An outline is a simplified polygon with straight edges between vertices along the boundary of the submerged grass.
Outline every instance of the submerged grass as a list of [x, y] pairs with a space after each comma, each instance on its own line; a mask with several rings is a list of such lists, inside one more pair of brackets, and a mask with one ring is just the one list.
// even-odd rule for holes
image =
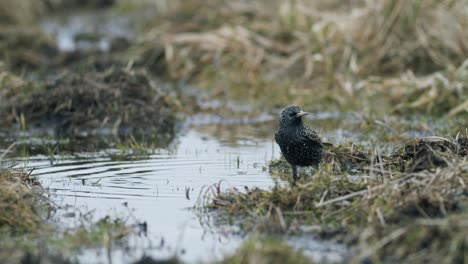
[[[393, 153], [386, 155], [378, 153], [371, 155], [353, 149], [337, 147], [331, 151], [331, 160], [325, 162], [315, 175], [302, 178], [295, 188], [279, 183], [270, 190], [253, 189], [246, 192], [231, 190], [225, 193], [216, 192], [210, 205], [230, 215], [243, 216], [242, 227], [247, 230], [257, 229], [266, 232], [303, 232], [307, 230], [329, 237], [337, 238], [345, 242], [357, 245], [360, 253], [354, 257], [355, 261], [360, 262], [368, 259], [374, 262], [386, 262], [410, 260], [414, 263], [425, 263], [429, 261], [439, 260], [445, 263], [460, 263], [464, 258], [468, 228], [465, 220], [468, 214], [468, 190], [467, 136], [460, 136], [456, 139], [437, 137], [429, 137], [410, 142]], [[350, 171], [348, 167], [349, 163], [356, 164]], [[275, 162], [273, 169], [281, 163]]]

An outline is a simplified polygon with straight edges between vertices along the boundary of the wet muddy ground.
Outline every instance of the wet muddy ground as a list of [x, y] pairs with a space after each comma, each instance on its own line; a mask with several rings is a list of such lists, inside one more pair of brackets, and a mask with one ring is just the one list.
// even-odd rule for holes
[[[114, 249], [109, 257], [104, 248], [83, 251], [77, 258], [82, 262], [94, 261], [97, 256], [99, 262], [125, 263], [138, 260], [143, 256], [150, 256], [156, 259], [163, 259], [177, 256], [188, 263], [220, 260], [228, 254], [232, 254], [250, 235], [236, 225], [231, 225], [217, 217], [217, 213], [203, 209], [203, 198], [210, 187], [219, 185], [221, 191], [233, 188], [243, 191], [258, 188], [268, 190], [276, 185], [269, 168], [271, 161], [280, 158], [279, 149], [273, 139], [272, 133], [278, 124], [274, 115], [265, 114], [258, 118], [227, 118], [213, 115], [201, 114], [187, 118], [168, 147], [148, 149], [125, 149], [109, 146], [90, 152], [79, 148], [71, 152], [44, 154], [45, 141], [50, 149], [67, 149], [66, 145], [74, 145], [73, 140], [61, 141], [53, 138], [29, 137], [17, 141], [17, 148], [34, 153], [43, 153], [8, 160], [19, 167], [31, 170], [48, 192], [53, 202], [60, 206], [57, 217], [61, 218], [60, 225], [76, 225], [82, 215], [91, 212], [96, 220], [109, 215], [124, 218], [144, 226], [144, 232], [130, 240], [128, 248]], [[372, 140], [378, 136], [372, 133], [364, 135], [357, 132], [352, 124], [348, 124], [349, 129], [344, 129], [346, 114], [324, 112], [312, 115], [306, 121], [314, 127], [320, 127], [325, 140], [339, 144], [345, 144], [358, 141], [368, 145], [379, 144]], [[341, 263], [354, 248], [310, 234], [282, 237], [291, 245], [302, 250], [312, 259], [329, 263]], [[431, 131], [410, 131], [406, 134], [431, 135]], [[393, 144], [382, 144], [380, 149], [394, 149]], [[12, 139], [4, 138], [3, 146], [7, 146]], [[280, 180], [280, 184], [288, 183]]]
[[[137, 235], [130, 237], [124, 246], [86, 249], [71, 257], [82, 263], [130, 263], [147, 256], [157, 259], [167, 259], [174, 256], [187, 263], [211, 262], [225, 259], [251, 237], [278, 238], [301, 250], [312, 260], [321, 263], [343, 263], [352, 255], [356, 255], [356, 236], [353, 242], [316, 232], [321, 227], [307, 222], [302, 232], [269, 232], [249, 230], [242, 224], [260, 210], [253, 205], [246, 217], [211, 209], [214, 205], [205, 197], [216, 197], [225, 205], [239, 198], [246, 199], [264, 190], [288, 193], [288, 165], [280, 160], [279, 148], [273, 140], [279, 111], [285, 102], [302, 103], [305, 110], [313, 110], [306, 120], [326, 141], [334, 144], [320, 172], [324, 178], [314, 183], [328, 185], [328, 177], [336, 184], [345, 184], [335, 192], [345, 195], [343, 203], [337, 203], [337, 214], [343, 211], [339, 206], [347, 205], [345, 188], [362, 193], [360, 181], [369, 182], [380, 179], [369, 171], [382, 156], [400, 162], [398, 170], [381, 173], [417, 172], [454, 166], [462, 172], [466, 166], [452, 149], [444, 147], [441, 141], [456, 147], [456, 140], [430, 136], [453, 135], [467, 128], [461, 114], [465, 104], [456, 100], [458, 94], [464, 95], [463, 79], [468, 71], [465, 64], [447, 71], [455, 78], [445, 80], [436, 73], [424, 81], [411, 74], [402, 76], [401, 86], [421, 86], [407, 97], [401, 95], [405, 88], [388, 93], [392, 96], [384, 105], [400, 102], [402, 97], [410, 100], [389, 109], [377, 107], [383, 99], [371, 93], [362, 99], [358, 90], [375, 81], [372, 76], [360, 83], [335, 84], [346, 90], [345, 95], [328, 91], [311, 95], [291, 84], [291, 91], [284, 94], [249, 75], [255, 86], [237, 79], [235, 69], [226, 80], [223, 72], [213, 80], [206, 62], [213, 55], [210, 49], [225, 42], [225, 37], [240, 37], [249, 52], [257, 45], [280, 50], [277, 59], [290, 51], [239, 28], [199, 35], [174, 35], [171, 43], [158, 42], [159, 28], [140, 39], [141, 24], [153, 20], [154, 10], [77, 10], [44, 17], [38, 24], [46, 37], [38, 47], [29, 48], [28, 39], [38, 32], [21, 31], [25, 39], [7, 38], [11, 32], [1, 31], [13, 53], [10, 67], [14, 75], [0, 68], [0, 79], [6, 88], [0, 91], [0, 109], [5, 115], [0, 121], [0, 161], [7, 166], [24, 169], [40, 181], [57, 212], [50, 221], [63, 228], [77, 226], [87, 217], [98, 220], [109, 216], [125, 220], [136, 227]], [[202, 24], [194, 15], [192, 23], [174, 20], [175, 32]], [[292, 215], [292, 227], [302, 227], [294, 216], [308, 213], [286, 207], [276, 209]], [[425, 141], [401, 146], [405, 140], [429, 136], [436, 143], [427, 145]], [[323, 190], [310, 184], [305, 178], [298, 200], [307, 195], [307, 188]], [[373, 87], [381, 92], [401, 80], [393, 80]], [[190, 78], [196, 79], [203, 84], [204, 76], [210, 88], [191, 86]], [[418, 113], [450, 112], [447, 119]], [[441, 102], [432, 103], [425, 94], [429, 89], [433, 98], [442, 98]], [[355, 99], [348, 99], [347, 89], [355, 89]], [[386, 222], [378, 206], [378, 217], [384, 227]], [[194, 64], [207, 66], [206, 76]], [[304, 76], [311, 75], [312, 65], [307, 65]], [[300, 172], [306, 176], [317, 171], [306, 169]], [[397, 115], [415, 109], [415, 115]], [[440, 156], [438, 151], [456, 154], [451, 156]], [[277, 221], [268, 212], [266, 220]], [[340, 225], [346, 226], [348, 220], [345, 216]], [[204, 51], [199, 54], [195, 52], [199, 46]], [[379, 225], [377, 235], [383, 236]], [[395, 211], [390, 207], [388, 215]], [[330, 190], [338, 187], [331, 184]]]

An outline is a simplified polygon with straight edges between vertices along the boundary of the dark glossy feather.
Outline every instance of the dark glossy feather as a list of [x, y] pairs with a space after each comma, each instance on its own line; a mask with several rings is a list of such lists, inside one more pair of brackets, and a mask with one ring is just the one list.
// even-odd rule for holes
[[302, 117], [294, 117], [294, 115], [302, 111], [298, 106], [291, 106], [284, 109], [281, 114], [280, 121], [280, 126], [275, 135], [275, 139], [280, 148], [283, 155], [290, 164], [294, 166], [315, 166], [319, 164], [323, 155], [323, 145], [317, 133], [314, 131], [302, 121]]

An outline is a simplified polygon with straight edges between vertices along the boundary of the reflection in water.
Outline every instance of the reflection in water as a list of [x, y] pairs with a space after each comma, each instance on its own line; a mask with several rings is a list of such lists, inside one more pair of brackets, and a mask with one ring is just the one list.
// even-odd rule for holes
[[[121, 215], [130, 209], [131, 215], [141, 222], [146, 221], [148, 225], [148, 242], [134, 241], [139, 245], [134, 245], [138, 250], [156, 258], [167, 257], [177, 253], [182, 259], [192, 262], [199, 260], [211, 260], [219, 258], [225, 253], [233, 251], [240, 242], [240, 238], [220, 233], [221, 228], [214, 233], [202, 226], [207, 223], [200, 223], [195, 213], [189, 208], [193, 207], [202, 188], [226, 179], [225, 187], [232, 186], [256, 186], [262, 188], [267, 188], [272, 185], [272, 181], [265, 169], [270, 159], [280, 156], [271, 139], [240, 139], [235, 142], [225, 143], [218, 141], [209, 134], [203, 133], [195, 129], [191, 129], [180, 137], [176, 145], [171, 149], [158, 151], [147, 158], [133, 161], [114, 161], [106, 157], [96, 158], [96, 154], [90, 155], [89, 159], [63, 159], [51, 165], [49, 160], [38, 157], [30, 159], [26, 166], [30, 168], [34, 167], [34, 174], [40, 177], [42, 183], [50, 192], [57, 203], [63, 205], [69, 204], [74, 207], [89, 210], [95, 210], [96, 217], [102, 217], [113, 212]], [[129, 261], [129, 255], [118, 256], [120, 252], [115, 252], [115, 260]], [[94, 254], [85, 254], [82, 261], [95, 259]], [[134, 252], [133, 257], [138, 258], [138, 252]], [[162, 247], [153, 246], [162, 243]]]

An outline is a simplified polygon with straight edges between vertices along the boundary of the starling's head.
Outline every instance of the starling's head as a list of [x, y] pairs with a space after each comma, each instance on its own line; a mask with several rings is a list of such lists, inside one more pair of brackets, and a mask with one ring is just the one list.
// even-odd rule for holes
[[302, 124], [302, 116], [309, 114], [309, 113], [302, 111], [302, 109], [298, 106], [288, 106], [288, 107], [282, 110], [280, 117], [280, 126], [289, 126]]

